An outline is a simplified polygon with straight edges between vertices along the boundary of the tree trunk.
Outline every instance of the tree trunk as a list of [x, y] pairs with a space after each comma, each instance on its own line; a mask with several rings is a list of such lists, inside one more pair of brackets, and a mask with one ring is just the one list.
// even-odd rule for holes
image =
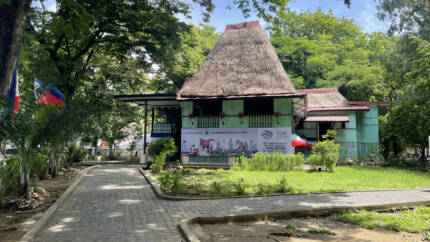
[[30, 176], [31, 170], [29, 166], [31, 165], [29, 164], [27, 164], [26, 174], [25, 187], [24, 192], [25, 190], [25, 196], [27, 200], [31, 200], [31, 193], [29, 187], [30, 180]]
[[24, 30], [25, 19], [30, 7], [32, 0], [10, 0], [10, 4], [0, 4], [0, 96], [5, 95], [9, 87], [12, 75], [20, 49]]
[[420, 156], [420, 160], [423, 167], [424, 168], [428, 167], [427, 166], [427, 160], [425, 152], [426, 146], [425, 142], [424, 144], [421, 144], [420, 147], [420, 152], [421, 152]]

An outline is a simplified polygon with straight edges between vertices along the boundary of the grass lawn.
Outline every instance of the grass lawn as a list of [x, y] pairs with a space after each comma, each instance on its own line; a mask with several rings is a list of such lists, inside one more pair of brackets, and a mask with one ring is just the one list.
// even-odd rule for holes
[[[249, 194], [303, 193], [342, 191], [375, 190], [392, 189], [404, 189], [430, 186], [430, 174], [425, 172], [400, 169], [394, 168], [341, 166], [336, 168], [334, 172], [311, 172], [303, 170], [285, 171], [280, 172], [274, 171], [260, 171], [228, 170], [210, 170], [206, 169], [192, 170], [186, 169], [187, 171], [184, 176], [184, 184], [177, 193], [182, 194], [196, 196], [227, 196]], [[284, 183], [281, 182], [285, 178]]]
[[363, 211], [356, 213], [352, 212], [335, 215], [333, 217], [338, 220], [344, 222], [358, 225], [361, 227], [372, 229], [379, 228], [388, 229], [396, 231], [401, 231], [417, 233], [422, 233], [427, 240], [430, 239], [429, 233], [430, 227], [430, 207], [417, 207], [411, 210], [398, 211], [400, 212], [387, 213]]

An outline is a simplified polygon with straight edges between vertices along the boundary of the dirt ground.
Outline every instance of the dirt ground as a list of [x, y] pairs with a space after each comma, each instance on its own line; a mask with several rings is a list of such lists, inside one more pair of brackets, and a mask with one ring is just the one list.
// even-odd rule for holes
[[[389, 242], [402, 241], [423, 241], [424, 237], [420, 234], [401, 232], [397, 232], [386, 230], [374, 230], [364, 229], [357, 226], [336, 221], [328, 217], [312, 218], [301, 218], [287, 219], [271, 220], [241, 223], [201, 225], [201, 229], [209, 237], [200, 239], [203, 241], [259, 241], [313, 241], [385, 241]], [[330, 232], [334, 232], [336, 234], [330, 234], [322, 232], [315, 232], [317, 229], [328, 228]], [[287, 227], [293, 228], [291, 237], [286, 236], [285, 231]]]
[[63, 193], [83, 171], [87, 167], [77, 166], [73, 166], [72, 169], [68, 169], [64, 170], [58, 175], [55, 178], [36, 181], [31, 184], [31, 187], [43, 187], [47, 194], [36, 194], [38, 206], [35, 208], [30, 210], [26, 209], [22, 210], [17, 208], [16, 206], [8, 208], [4, 207], [0, 207], [0, 242], [10, 242], [19, 241], [29, 229], [43, 214]]

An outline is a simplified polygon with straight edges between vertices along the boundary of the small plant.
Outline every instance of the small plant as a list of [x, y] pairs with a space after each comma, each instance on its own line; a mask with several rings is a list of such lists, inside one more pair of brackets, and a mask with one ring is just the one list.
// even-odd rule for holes
[[283, 171], [292, 170], [303, 165], [304, 161], [304, 156], [300, 153], [293, 155], [289, 154], [287, 155], [277, 152], [270, 154], [266, 152], [258, 152], [251, 157], [240, 156], [240, 164], [236, 160], [233, 164], [232, 170], [238, 170], [261, 171]]
[[162, 173], [159, 177], [160, 183], [160, 187], [163, 191], [172, 192], [176, 194], [179, 192], [182, 187], [183, 179], [182, 169], [177, 169], [176, 170]]
[[278, 184], [277, 191], [277, 192], [284, 193], [288, 191], [289, 191], [288, 184], [285, 176], [283, 176], [279, 182]]
[[264, 193], [266, 192], [265, 185], [261, 183], [260, 183], [257, 185], [257, 189], [256, 193], [260, 195], [266, 194]]
[[195, 179], [194, 182], [194, 188], [197, 194], [199, 194], [203, 193], [203, 185], [201, 181], [199, 180], [201, 179]]
[[215, 194], [220, 194], [221, 192], [222, 187], [221, 186], [219, 182], [214, 181], [211, 186], [212, 188], [212, 192]]
[[317, 228], [312, 228], [308, 230], [308, 233], [317, 234], [318, 234], [335, 235], [336, 233], [329, 228], [325, 227], [321, 227]]
[[235, 190], [238, 195], [241, 195], [245, 193], [245, 183], [244, 178], [240, 178], [234, 185], [234, 188]]
[[328, 171], [333, 172], [336, 165], [339, 159], [339, 151], [341, 147], [339, 144], [335, 143], [336, 139], [336, 132], [330, 129], [324, 137], [328, 139], [326, 141], [319, 142], [312, 147], [312, 155], [308, 157], [308, 164], [309, 162], [314, 170], [319, 166], [324, 165]]
[[296, 230], [294, 226], [295, 225], [289, 224], [288, 224], [284, 230], [284, 235], [288, 237], [289, 237], [293, 236]]
[[153, 173], [156, 174], [162, 171], [166, 161], [166, 155], [165, 153], [161, 153], [161, 154], [155, 157], [155, 161], [154, 164], [150, 165], [152, 166], [150, 167]]

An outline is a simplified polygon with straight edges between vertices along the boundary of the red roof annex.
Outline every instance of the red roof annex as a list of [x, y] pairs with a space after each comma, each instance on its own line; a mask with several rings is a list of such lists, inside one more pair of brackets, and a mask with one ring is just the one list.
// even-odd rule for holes
[[308, 112], [328, 111], [347, 111], [364, 110], [370, 110], [369, 107], [365, 106], [347, 106], [343, 107], [328, 107], [312, 108], [308, 108], [307, 111]]

